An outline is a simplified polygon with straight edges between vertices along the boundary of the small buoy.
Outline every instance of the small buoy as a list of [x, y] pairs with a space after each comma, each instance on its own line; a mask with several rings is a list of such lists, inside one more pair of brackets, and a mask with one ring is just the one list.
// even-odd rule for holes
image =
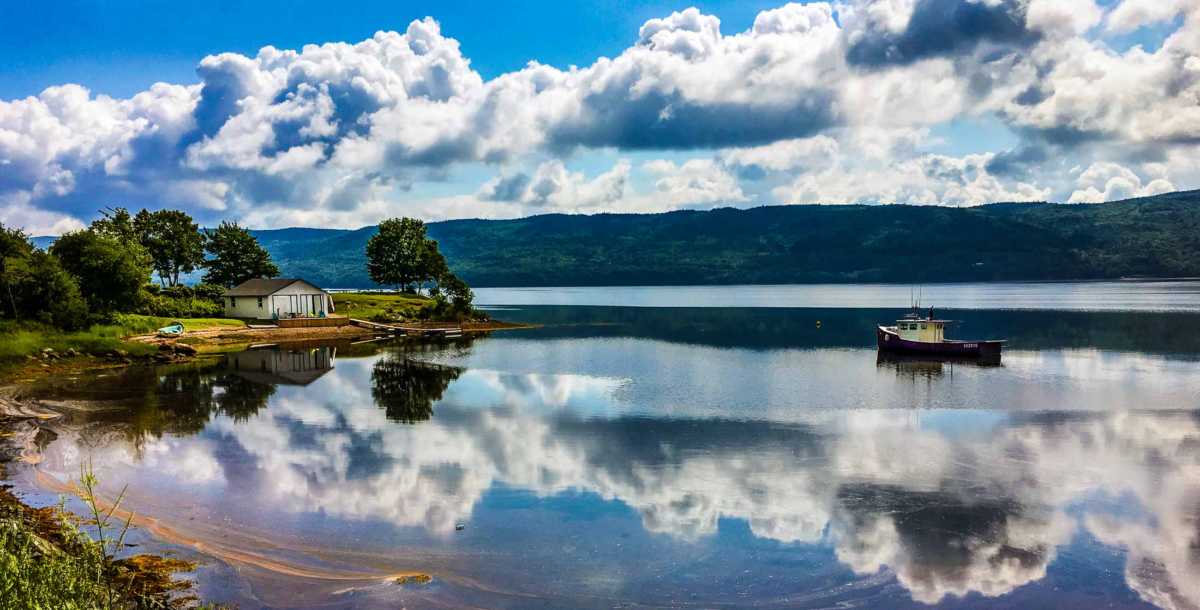
[[460, 523], [456, 523], [455, 528], [456, 531], [461, 531], [465, 529], [465, 523], [459, 522]]
[[816, 322], [816, 327], [819, 328], [820, 328], [822, 323], [820, 322], [822, 321], [818, 320]]

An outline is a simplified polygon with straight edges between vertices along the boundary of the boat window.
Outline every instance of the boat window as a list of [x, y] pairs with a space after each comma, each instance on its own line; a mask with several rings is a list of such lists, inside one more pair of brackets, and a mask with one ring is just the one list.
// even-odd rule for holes
[[924, 330], [925, 329], [927, 328], [927, 324], [925, 323], [920, 323], [920, 329]]

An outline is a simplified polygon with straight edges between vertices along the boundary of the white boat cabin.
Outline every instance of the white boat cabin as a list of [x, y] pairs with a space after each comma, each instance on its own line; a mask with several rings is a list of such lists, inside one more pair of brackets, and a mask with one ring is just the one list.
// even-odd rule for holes
[[233, 288], [226, 290], [223, 296], [225, 315], [229, 317], [257, 319], [314, 318], [326, 317], [334, 311], [333, 298], [322, 289], [304, 280], [296, 278], [260, 278], [248, 280]]
[[895, 331], [903, 340], [926, 343], [939, 343], [945, 341], [944, 334], [944, 326], [950, 320], [924, 319], [909, 316], [896, 322]]

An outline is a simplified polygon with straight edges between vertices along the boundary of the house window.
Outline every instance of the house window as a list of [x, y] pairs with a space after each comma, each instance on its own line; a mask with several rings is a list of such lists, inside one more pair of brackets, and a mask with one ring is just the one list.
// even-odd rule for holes
[[236, 297], [230, 297], [229, 302], [230, 300], [230, 306], [232, 307], [236, 307]]
[[263, 306], [263, 298], [258, 296], [257, 301], [257, 306], [260, 310]]

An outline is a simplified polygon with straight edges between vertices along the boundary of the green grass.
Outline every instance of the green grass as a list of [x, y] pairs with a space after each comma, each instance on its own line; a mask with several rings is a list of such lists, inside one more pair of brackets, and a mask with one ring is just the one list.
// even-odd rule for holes
[[103, 608], [108, 606], [104, 584], [99, 577], [104, 567], [99, 554], [93, 550], [95, 544], [75, 531], [68, 534], [75, 539], [68, 542], [80, 550], [75, 553], [68, 553], [37, 534], [22, 520], [10, 516], [0, 517], [0, 587], [12, 608], [45, 608], [80, 609]]
[[429, 298], [408, 294], [384, 293], [334, 293], [333, 297], [336, 313], [354, 318], [383, 321], [412, 318], [423, 305], [429, 302]]
[[[195, 563], [172, 558], [141, 554], [117, 559], [113, 554], [126, 548], [124, 541], [130, 522], [113, 517], [123, 495], [119, 496], [111, 511], [102, 510], [94, 500], [94, 478], [88, 470], [88, 478], [81, 481], [85, 491], [81, 497], [91, 514], [81, 519], [67, 512], [63, 505], [43, 508], [29, 508], [8, 491], [0, 488], [0, 607], [54, 610], [127, 610], [155, 608], [165, 610], [188, 608], [217, 610], [214, 605], [199, 603], [187, 581], [175, 579], [176, 574], [195, 570]], [[76, 522], [88, 524], [96, 532], [97, 540], [80, 530]]]
[[186, 330], [201, 330], [219, 328], [233, 329], [245, 327], [245, 322], [239, 319], [225, 318], [175, 318], [159, 317], [135, 314], [118, 314], [115, 326], [118, 326], [125, 336], [150, 333], [178, 321], [183, 324]]
[[150, 333], [175, 321], [182, 322], [187, 330], [197, 330], [213, 328], [240, 328], [245, 326], [244, 321], [222, 318], [187, 318], [175, 319], [132, 314], [118, 314], [113, 324], [98, 324], [81, 331], [65, 332], [43, 324], [8, 320], [0, 320], [0, 364], [9, 364], [39, 353], [48, 347], [60, 353], [72, 348], [88, 354], [101, 354], [118, 349], [124, 350], [135, 356], [153, 353], [158, 346], [125, 341], [128, 336]]

